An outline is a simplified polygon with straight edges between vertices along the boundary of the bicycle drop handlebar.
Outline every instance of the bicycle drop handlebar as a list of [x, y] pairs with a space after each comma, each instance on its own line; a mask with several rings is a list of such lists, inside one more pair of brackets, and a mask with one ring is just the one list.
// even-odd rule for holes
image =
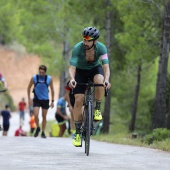
[[6, 92], [7, 90], [8, 89], [4, 89], [0, 90], [0, 92]]
[[[97, 84], [90, 81], [91, 82], [85, 83], [77, 83], [78, 86], [83, 86], [92, 87], [103, 86], [104, 88], [104, 85], [102, 84]], [[105, 93], [104, 96], [107, 97], [108, 95], [108, 89], [105, 89]], [[72, 95], [73, 93], [73, 88], [72, 90]], [[107, 87], [107, 84], [106, 85]]]

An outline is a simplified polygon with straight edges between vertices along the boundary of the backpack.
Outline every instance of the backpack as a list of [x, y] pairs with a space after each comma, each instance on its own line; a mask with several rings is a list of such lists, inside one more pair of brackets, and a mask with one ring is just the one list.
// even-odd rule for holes
[[[35, 88], [37, 85], [38, 84], [42, 82], [39, 82], [39, 75], [37, 73], [36, 78], [36, 83], [34, 83], [34, 87], [33, 91], [32, 91], [37, 99], [38, 99], [38, 97], [35, 92]], [[45, 82], [44, 82], [48, 89], [49, 84], [48, 86], [47, 82], [47, 75], [45, 75]]]

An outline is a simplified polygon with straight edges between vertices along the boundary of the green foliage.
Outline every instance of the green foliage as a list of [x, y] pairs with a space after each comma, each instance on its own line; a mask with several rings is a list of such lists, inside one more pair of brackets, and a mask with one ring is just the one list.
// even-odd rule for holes
[[7, 0], [9, 1], [3, 0], [1, 0], [0, 3], [0, 36], [0, 44], [1, 44], [5, 45], [10, 43], [17, 39], [17, 35], [18, 37], [22, 30], [22, 29], [19, 25], [20, 21], [20, 18], [19, 11], [15, 5], [14, 5], [12, 0]]
[[145, 143], [150, 144], [151, 144], [155, 141], [160, 141], [164, 140], [168, 138], [170, 138], [170, 130], [169, 130], [165, 128], [156, 128], [158, 129], [154, 129], [152, 133], [145, 136], [144, 141]]
[[[127, 131], [131, 118], [132, 106], [134, 99], [134, 94], [136, 83], [137, 67], [140, 61], [142, 65], [141, 80], [136, 121], [136, 130], [146, 131], [146, 132], [150, 130], [153, 106], [152, 101], [153, 101], [156, 87], [156, 80], [158, 64], [157, 57], [159, 54], [159, 46], [158, 46], [161, 35], [161, 21], [162, 23], [161, 12], [163, 5], [160, 0], [155, 0], [157, 7], [155, 4], [138, 0], [110, 0], [110, 4], [106, 6], [107, 0], [99, 0], [96, 2], [89, 0], [84, 1], [76, 0], [48, 0], [35, 0], [37, 1], [21, 0], [0, 0], [0, 39], [1, 43], [8, 44], [15, 40], [25, 46], [28, 52], [36, 54], [42, 57], [42, 61], [48, 66], [48, 73], [51, 74], [53, 73], [58, 76], [63, 69], [67, 69], [72, 47], [79, 41], [81, 41], [81, 33], [84, 28], [88, 26], [96, 26], [100, 31], [100, 39], [98, 40], [105, 44], [106, 26], [106, 14], [110, 11], [111, 33], [111, 45], [110, 49], [111, 53], [110, 59], [111, 71], [112, 96], [111, 107], [111, 122], [114, 122], [111, 126], [111, 132], [115, 131], [113, 127], [114, 125], [117, 132], [119, 128]], [[68, 48], [65, 55], [63, 52], [65, 42], [68, 42]], [[169, 82], [167, 88], [169, 90]], [[169, 97], [167, 94], [167, 100]]]

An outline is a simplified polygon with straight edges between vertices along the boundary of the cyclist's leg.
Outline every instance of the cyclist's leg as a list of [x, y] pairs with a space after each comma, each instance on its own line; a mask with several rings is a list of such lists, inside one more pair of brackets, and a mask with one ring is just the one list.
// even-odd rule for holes
[[[101, 120], [102, 118], [100, 106], [101, 105], [101, 101], [104, 95], [104, 88], [99, 86], [97, 87], [95, 87], [95, 98], [96, 102], [94, 116], [94, 120]], [[102, 84], [104, 81], [103, 70], [100, 64], [99, 66], [95, 67], [93, 71], [93, 82], [97, 84]]]
[[[86, 86], [76, 86], [74, 90], [75, 97], [75, 101], [73, 110], [74, 116], [74, 121], [77, 122], [82, 122], [82, 108], [84, 101], [84, 93], [85, 95]], [[85, 75], [87, 71], [79, 69], [76, 69], [75, 81], [78, 83], [85, 83], [87, 82], [87, 78], [83, 75]]]
[[[75, 96], [75, 102], [73, 110], [74, 116], [75, 125], [76, 129], [76, 134], [74, 139], [73, 140], [73, 145], [76, 146], [81, 146], [81, 127], [83, 118], [82, 117], [82, 109], [84, 101], [84, 96], [86, 88], [86, 86], [76, 86], [74, 90]], [[87, 74], [87, 71], [79, 69], [76, 69], [75, 81], [78, 83], [86, 83], [87, 81], [87, 79], [85, 75]]]

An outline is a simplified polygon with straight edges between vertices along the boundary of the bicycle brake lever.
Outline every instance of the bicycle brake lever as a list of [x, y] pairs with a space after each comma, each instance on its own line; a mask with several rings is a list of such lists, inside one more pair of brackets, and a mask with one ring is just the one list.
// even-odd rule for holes
[[[73, 89], [74, 91], [73, 87], [71, 90], [71, 94], [73, 95], [74, 94]], [[73, 85], [75, 85], [75, 82], [72, 82]]]
[[[108, 89], [105, 89], [105, 95], [103, 96], [107, 97], [108, 95]], [[105, 83], [106, 86], [109, 84]]]

